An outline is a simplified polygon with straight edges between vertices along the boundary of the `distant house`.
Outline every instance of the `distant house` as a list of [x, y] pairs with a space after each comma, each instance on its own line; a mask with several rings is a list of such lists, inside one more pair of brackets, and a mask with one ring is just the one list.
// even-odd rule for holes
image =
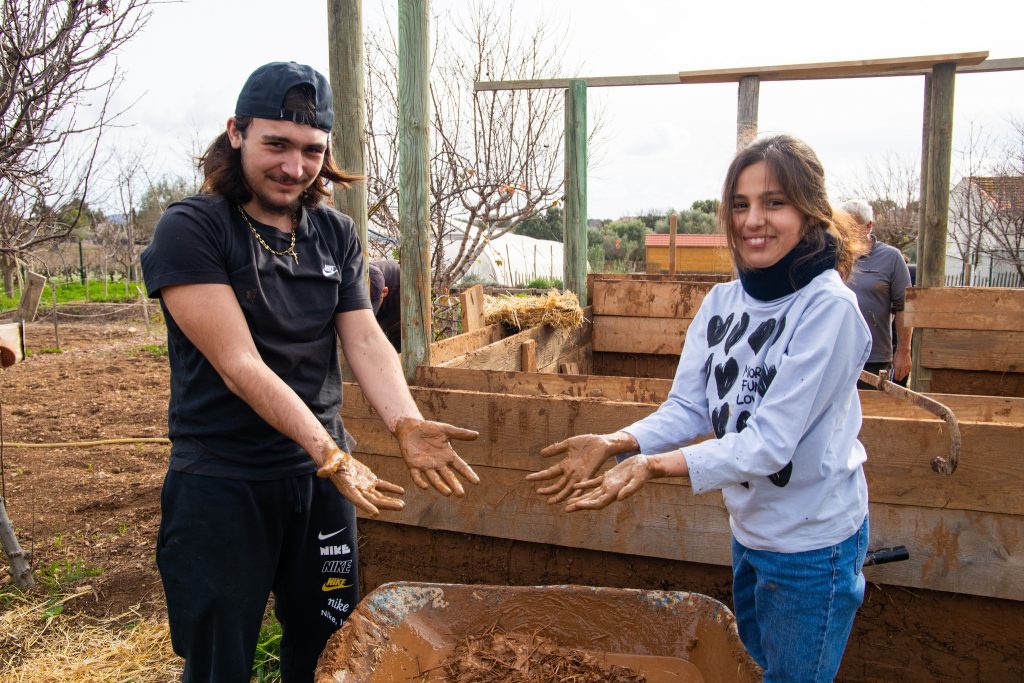
[[1024, 261], [1024, 177], [1018, 176], [986, 177], [970, 176], [962, 179], [951, 191], [945, 268], [947, 285], [1023, 287], [1016, 265]]
[[[688, 272], [729, 274], [733, 272], [733, 266], [725, 236], [720, 234], [676, 234], [676, 272]], [[648, 234], [645, 241], [646, 253], [646, 272], [655, 274], [669, 271], [669, 234]]]

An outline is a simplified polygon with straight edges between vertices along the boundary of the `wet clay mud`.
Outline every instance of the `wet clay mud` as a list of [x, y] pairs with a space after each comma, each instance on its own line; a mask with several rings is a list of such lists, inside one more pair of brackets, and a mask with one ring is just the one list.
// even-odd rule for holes
[[647, 681], [651, 683], [712, 683], [760, 681], [760, 672], [740, 643], [732, 615], [721, 603], [699, 594], [565, 586], [525, 587], [398, 583], [382, 586], [364, 599], [343, 627], [329, 641], [317, 669], [317, 683], [379, 683], [406, 680], [433, 681], [460, 680], [450, 675], [452, 660], [466, 655], [457, 650], [469, 637], [498, 632], [528, 638], [541, 638], [556, 648], [566, 664], [572, 659], [591, 661], [611, 672], [614, 666], [637, 671], [641, 676], [614, 678], [607, 676], [593, 680]]

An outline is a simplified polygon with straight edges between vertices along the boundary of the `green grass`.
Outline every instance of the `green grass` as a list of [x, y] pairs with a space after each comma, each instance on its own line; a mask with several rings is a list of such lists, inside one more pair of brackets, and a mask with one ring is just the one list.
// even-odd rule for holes
[[[87, 295], [85, 286], [79, 281], [65, 281], [48, 282], [44, 288], [40, 301], [40, 309], [50, 308], [53, 300], [51, 287], [55, 284], [58, 304], [96, 302], [100, 303], [134, 301], [138, 299], [141, 283], [121, 281], [110, 281], [107, 285], [107, 294], [104, 296], [104, 285], [102, 281], [90, 281]], [[13, 296], [9, 297], [0, 292], [0, 311], [12, 310], [17, 308], [21, 294], [19, 290], [15, 290]]]
[[281, 680], [280, 665], [280, 654], [281, 626], [274, 616], [271, 610], [268, 614], [261, 629], [257, 645], [253, 668], [253, 680], [257, 683], [276, 683]]
[[38, 571], [38, 582], [43, 585], [51, 595], [64, 593], [68, 592], [72, 584], [80, 580], [102, 574], [103, 568], [90, 567], [83, 562], [73, 560], [55, 561]]
[[562, 286], [562, 281], [558, 278], [539, 277], [530, 281], [526, 284], [526, 288], [538, 289], [561, 288]]
[[136, 352], [142, 354], [148, 354], [156, 358], [163, 358], [168, 356], [168, 349], [166, 344], [145, 344]]

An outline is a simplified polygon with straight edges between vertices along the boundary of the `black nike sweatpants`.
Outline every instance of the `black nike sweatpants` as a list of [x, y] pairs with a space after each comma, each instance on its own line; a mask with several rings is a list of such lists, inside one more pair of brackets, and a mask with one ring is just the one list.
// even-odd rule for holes
[[282, 626], [281, 669], [283, 683], [312, 683], [316, 661], [330, 635], [339, 628], [358, 601], [356, 518], [354, 507], [328, 481], [313, 474], [272, 481], [248, 481], [168, 471], [161, 495], [162, 518], [157, 543], [157, 562], [165, 590], [173, 649], [186, 660], [182, 681], [189, 683], [247, 683], [250, 678], [258, 637], [269, 594], [274, 593], [276, 615]]

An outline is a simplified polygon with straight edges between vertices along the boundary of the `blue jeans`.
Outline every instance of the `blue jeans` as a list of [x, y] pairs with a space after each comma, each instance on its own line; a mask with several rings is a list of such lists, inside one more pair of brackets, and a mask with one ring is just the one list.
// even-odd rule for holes
[[869, 527], [866, 518], [860, 530], [835, 546], [797, 553], [783, 553], [748, 549], [733, 538], [732, 547], [734, 610], [741, 640], [754, 660], [765, 670], [764, 682], [806, 683], [831, 682], [839, 668], [856, 612], [864, 598], [865, 580], [861, 571], [867, 550]]

